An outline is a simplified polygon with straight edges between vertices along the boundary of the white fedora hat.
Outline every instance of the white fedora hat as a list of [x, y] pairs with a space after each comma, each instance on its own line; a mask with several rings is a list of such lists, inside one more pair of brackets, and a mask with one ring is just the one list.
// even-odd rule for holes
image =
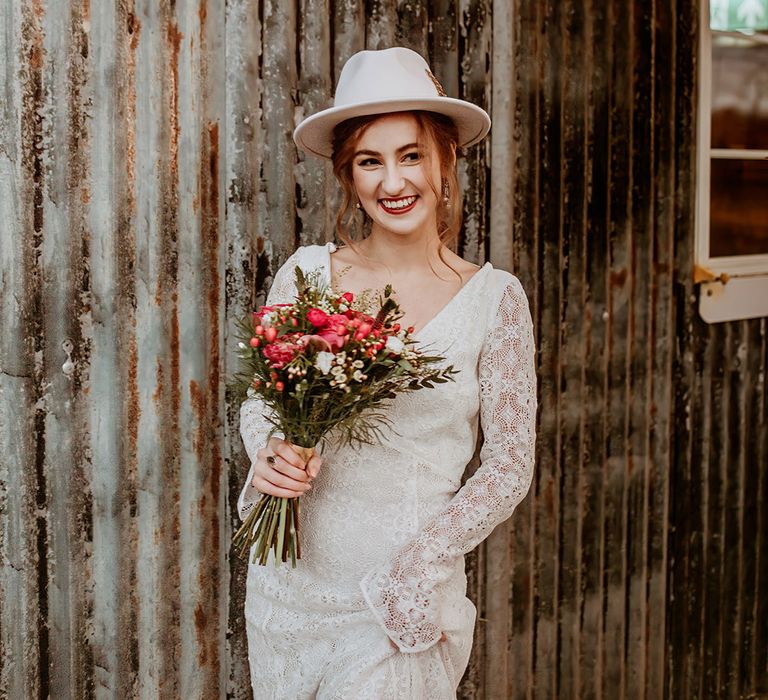
[[414, 51], [402, 46], [379, 50], [363, 50], [352, 55], [343, 66], [336, 89], [333, 107], [318, 112], [304, 119], [294, 130], [293, 137], [297, 146], [313, 154], [327, 158], [332, 156], [332, 129], [344, 120], [359, 116], [411, 110], [426, 110], [449, 116], [457, 126], [460, 147], [470, 146], [484, 138], [490, 129], [491, 121], [485, 110], [467, 101], [447, 96], [423, 57]]

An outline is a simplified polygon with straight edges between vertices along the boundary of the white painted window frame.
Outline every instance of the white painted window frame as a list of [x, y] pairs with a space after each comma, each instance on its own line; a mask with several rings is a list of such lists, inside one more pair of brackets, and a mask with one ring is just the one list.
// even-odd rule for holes
[[[698, 181], [696, 191], [695, 259], [694, 280], [701, 285], [699, 300], [699, 313], [707, 323], [712, 323], [768, 316], [768, 255], [753, 255], [710, 257], [710, 163], [712, 158], [768, 158], [768, 151], [757, 150], [711, 149], [711, 119], [712, 73], [710, 14], [709, 0], [701, 0], [699, 43], [699, 87], [697, 153]], [[744, 36], [736, 31], [735, 36]]]

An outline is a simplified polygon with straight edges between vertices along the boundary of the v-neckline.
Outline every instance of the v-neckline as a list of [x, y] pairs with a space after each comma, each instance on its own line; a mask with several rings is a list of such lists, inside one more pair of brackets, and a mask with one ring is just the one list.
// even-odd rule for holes
[[[420, 340], [423, 333], [441, 317], [460, 297], [465, 291], [482, 272], [492, 267], [491, 261], [488, 261], [476, 271], [446, 303], [439, 311], [435, 314], [419, 329], [413, 332], [410, 336], [415, 340]], [[331, 240], [325, 244], [325, 269], [329, 287], [332, 287], [332, 278], [331, 257], [332, 249], [335, 251], [337, 247]]]

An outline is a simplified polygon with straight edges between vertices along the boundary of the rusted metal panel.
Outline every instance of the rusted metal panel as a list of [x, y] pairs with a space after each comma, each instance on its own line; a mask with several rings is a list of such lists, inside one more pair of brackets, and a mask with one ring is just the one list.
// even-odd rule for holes
[[536, 477], [530, 493], [511, 519], [466, 559], [470, 594], [479, 610], [474, 649], [458, 697], [749, 697], [768, 692], [768, 463], [766, 318], [710, 326], [699, 320], [692, 275], [695, 184], [696, 5], [657, 0], [653, 3], [457, 0], [345, 0], [89, 3], [9, 2], [0, 18], [0, 221], [0, 323], [0, 597], [0, 695], [11, 697], [251, 697], [242, 607], [246, 566], [229, 553], [236, 498], [248, 469], [224, 377], [234, 369], [234, 321], [263, 300], [276, 268], [298, 244], [330, 240], [339, 197], [330, 168], [296, 152], [290, 133], [301, 118], [329, 104], [342, 65], [354, 51], [400, 43], [424, 53], [446, 90], [490, 109], [492, 136], [459, 160], [466, 218], [458, 252], [515, 272], [529, 295], [536, 330], [540, 401]]
[[[241, 0], [226, 3], [226, 63], [225, 67], [226, 101], [225, 132], [223, 136], [226, 201], [226, 215], [223, 225], [226, 244], [222, 254], [225, 258], [224, 349], [225, 367], [236, 367], [236, 320], [265, 300], [264, 289], [274, 270], [273, 247], [265, 236], [259, 213], [264, 207], [259, 164], [262, 158], [263, 144], [262, 100], [263, 88], [260, 73], [262, 49], [262, 21], [257, 0]], [[219, 692], [237, 700], [251, 697], [243, 607], [245, 592], [246, 567], [237, 564], [236, 558], [230, 562], [227, 614], [227, 677]], [[225, 406], [226, 427], [223, 452], [228, 471], [228, 502], [234, 505], [247, 473], [245, 454], [237, 428], [239, 409], [227, 394]], [[235, 529], [238, 520], [236, 507], [228, 510], [230, 526]]]
[[[0, 665], [0, 691], [11, 697], [29, 697], [38, 695], [48, 658], [48, 636], [39, 634], [39, 619], [46, 616], [45, 601], [38, 596], [40, 547], [45, 548], [44, 496], [38, 489], [38, 456], [35, 438], [39, 423], [35, 407], [38, 398], [35, 344], [40, 295], [27, 295], [26, 290], [36, 288], [32, 263], [37, 254], [38, 232], [34, 224], [39, 181], [33, 176], [40, 164], [34, 146], [41, 141], [40, 120], [34, 111], [34, 94], [40, 90], [41, 34], [30, 5], [25, 11], [15, 4], [0, 16], [0, 73], [2, 77], [3, 97], [0, 101], [0, 213], [2, 224], [0, 232], [0, 309], [4, 331], [0, 343], [0, 545], [2, 561], [0, 573], [0, 645], [3, 655]], [[21, 222], [25, 222], [27, 233], [23, 238]], [[26, 50], [23, 56], [18, 50], [22, 45]], [[23, 82], [31, 85], [26, 91]], [[21, 39], [21, 27], [26, 30]]]

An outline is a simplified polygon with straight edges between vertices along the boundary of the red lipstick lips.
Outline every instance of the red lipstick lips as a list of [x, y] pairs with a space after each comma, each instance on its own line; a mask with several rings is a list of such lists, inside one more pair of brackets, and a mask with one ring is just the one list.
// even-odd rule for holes
[[[409, 211], [414, 207], [418, 200], [418, 196], [415, 196], [414, 201], [408, 206], [396, 209], [391, 209], [386, 207], [384, 203], [385, 200], [379, 200], [379, 203], [383, 210], [388, 214], [395, 215], [399, 215], [405, 213]], [[387, 200], [390, 201], [398, 201], [406, 197], [402, 197], [400, 198]]]

